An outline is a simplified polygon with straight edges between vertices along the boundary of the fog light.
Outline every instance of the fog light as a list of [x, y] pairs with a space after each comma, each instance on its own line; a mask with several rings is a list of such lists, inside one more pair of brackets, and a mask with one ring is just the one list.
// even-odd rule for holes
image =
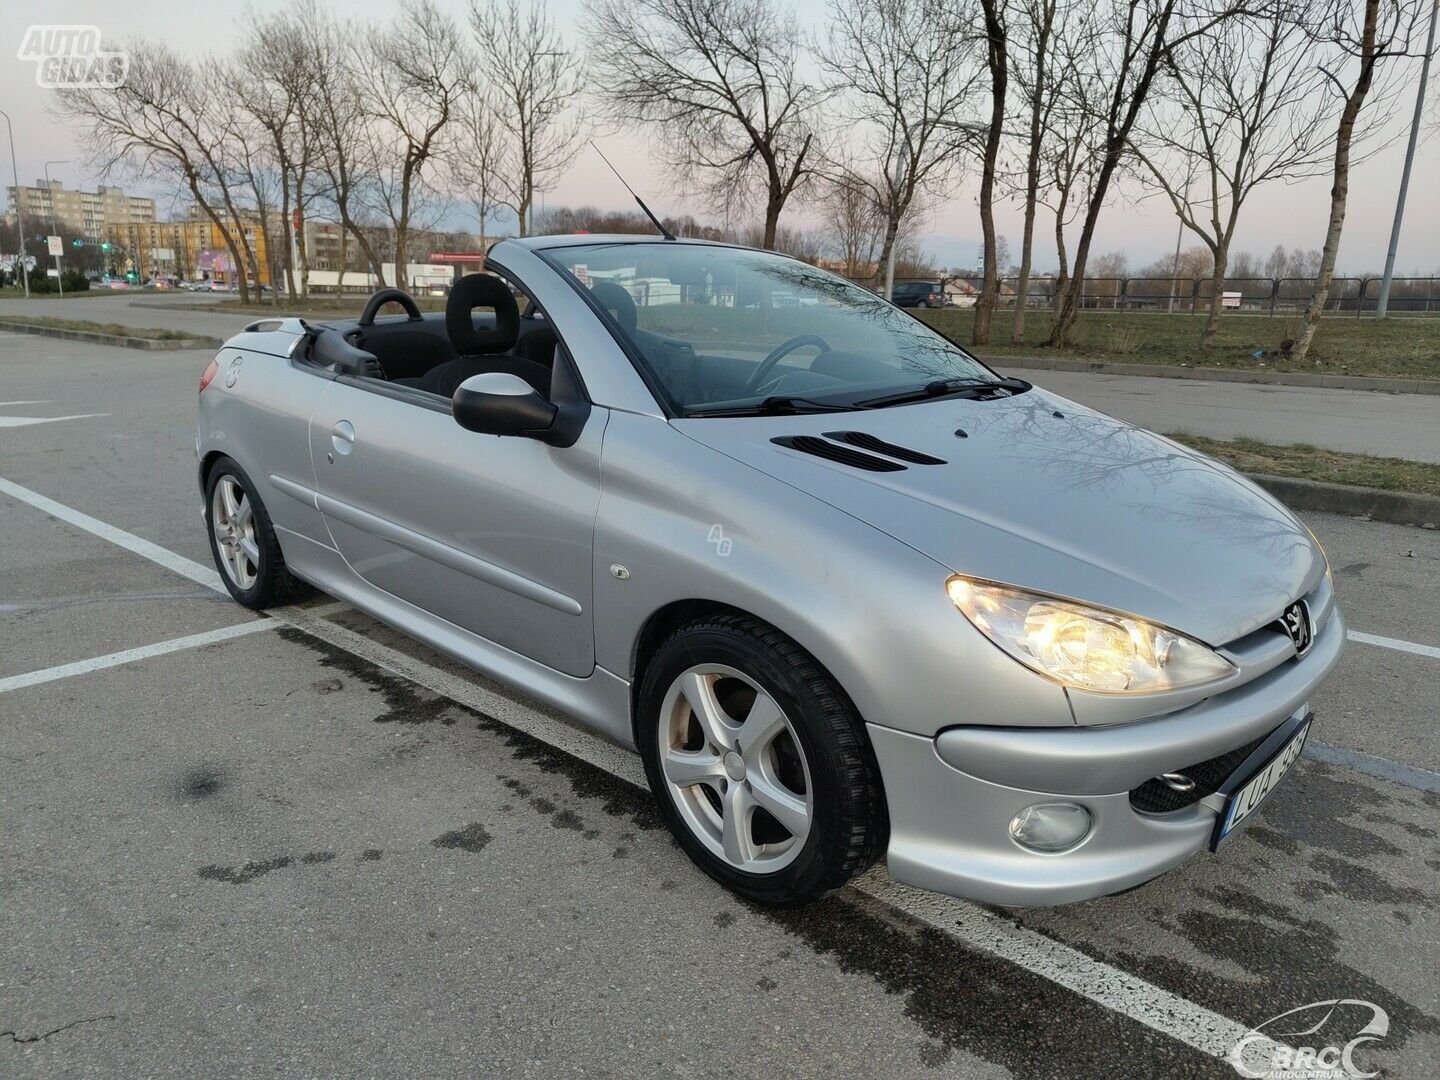
[[1091, 814], [1084, 806], [1072, 803], [1059, 802], [1031, 805], [1015, 816], [1009, 824], [1009, 834], [1018, 844], [1033, 851], [1049, 853], [1064, 851], [1077, 845], [1087, 836], [1091, 826]]

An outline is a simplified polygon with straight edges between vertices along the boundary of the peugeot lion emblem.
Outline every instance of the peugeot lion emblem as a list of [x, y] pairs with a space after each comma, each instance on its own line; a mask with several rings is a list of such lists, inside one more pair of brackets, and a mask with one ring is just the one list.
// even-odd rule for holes
[[1297, 601], [1285, 609], [1280, 621], [1295, 646], [1297, 655], [1303, 655], [1308, 651], [1313, 639], [1312, 629], [1308, 610], [1303, 601]]

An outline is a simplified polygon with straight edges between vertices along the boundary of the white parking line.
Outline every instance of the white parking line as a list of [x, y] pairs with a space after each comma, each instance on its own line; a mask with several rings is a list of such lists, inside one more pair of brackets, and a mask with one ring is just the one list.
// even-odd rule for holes
[[[209, 631], [197, 633], [22, 674], [0, 678], [0, 693], [6, 692], [116, 667], [149, 658], [200, 647], [294, 624], [285, 614], [285, 609], [277, 609], [253, 621]], [[350, 605], [339, 601], [304, 609], [308, 617], [321, 618], [349, 609]]]
[[0, 428], [17, 428], [85, 418], [91, 418], [108, 416], [110, 414], [75, 414], [55, 417], [38, 417], [0, 416]]
[[175, 572], [188, 579], [220, 592], [226, 591], [216, 570], [174, 553], [156, 544], [59, 503], [45, 496], [0, 477], [0, 492], [33, 506], [52, 516], [117, 545]]
[[1352, 641], [1436, 659], [1440, 659], [1440, 648], [1403, 640], [1369, 634], [1351, 630], [1347, 632], [1347, 638]]
[[118, 666], [141, 660], [274, 629], [280, 625], [275, 619], [263, 618], [254, 621], [156, 643], [18, 675], [0, 678], [0, 694], [11, 691]]

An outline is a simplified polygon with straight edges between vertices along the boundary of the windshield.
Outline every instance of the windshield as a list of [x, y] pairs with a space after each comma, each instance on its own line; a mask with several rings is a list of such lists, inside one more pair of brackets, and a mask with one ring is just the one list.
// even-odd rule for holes
[[940, 384], [994, 384], [996, 375], [947, 339], [864, 288], [812, 266], [787, 257], [746, 249], [657, 242], [574, 246], [546, 250], [544, 256], [583, 287], [608, 311], [652, 378], [683, 415], [756, 412], [780, 402], [793, 412], [868, 406], [878, 399], [904, 399], [907, 392], [942, 391]]

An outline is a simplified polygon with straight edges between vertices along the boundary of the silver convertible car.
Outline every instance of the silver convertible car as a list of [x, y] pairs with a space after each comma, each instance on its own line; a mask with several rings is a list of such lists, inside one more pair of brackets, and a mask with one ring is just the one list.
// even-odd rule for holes
[[354, 322], [259, 321], [226, 343], [202, 378], [196, 451], [214, 557], [235, 600], [259, 610], [315, 586], [640, 752], [658, 804], [683, 849], [718, 882], [760, 903], [800, 902], [842, 884], [884, 854], [896, 880], [1001, 905], [1063, 904], [1132, 887], [1223, 841], [1253, 815], [1298, 757], [1311, 724], [1310, 698], [1339, 659], [1346, 636], [1323, 551], [1308, 530], [1269, 495], [1213, 459], [992, 370], [923, 323], [862, 288], [787, 256], [730, 246], [658, 238], [574, 236], [502, 241], [489, 251], [486, 271], [456, 281], [444, 313], [423, 314], [403, 291], [382, 289]]

